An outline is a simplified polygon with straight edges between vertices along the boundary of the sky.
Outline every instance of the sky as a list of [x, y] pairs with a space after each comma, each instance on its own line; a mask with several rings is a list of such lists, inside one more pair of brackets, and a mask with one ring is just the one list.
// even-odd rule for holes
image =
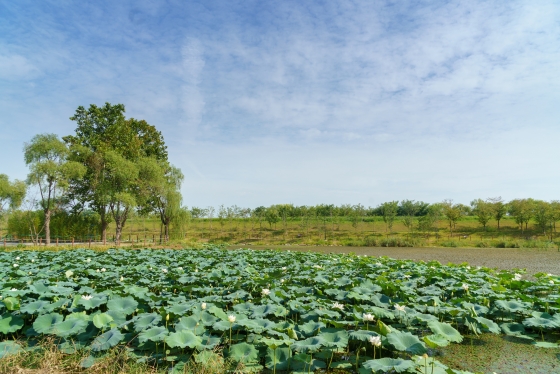
[[505, 200], [529, 197], [546, 200], [560, 199], [560, 2], [556, 1], [314, 1], [94, 1], [0, 1], [0, 171], [13, 179], [25, 179], [28, 170], [23, 159], [23, 145], [38, 133], [73, 134], [77, 124], [69, 119], [80, 106], [124, 103], [127, 117], [144, 119], [163, 133], [171, 162], [186, 175], [182, 189], [184, 206], [255, 206], [288, 203], [299, 205], [360, 203], [372, 207], [386, 201], [409, 199], [433, 203], [447, 199], [466, 204], [475, 199], [501, 196]]

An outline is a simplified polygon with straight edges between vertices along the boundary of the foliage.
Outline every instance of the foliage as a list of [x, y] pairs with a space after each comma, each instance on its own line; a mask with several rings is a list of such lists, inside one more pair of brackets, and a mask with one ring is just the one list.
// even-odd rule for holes
[[[0, 272], [5, 275], [0, 281], [0, 336], [11, 351], [18, 351], [13, 339], [27, 340], [31, 347], [37, 339], [51, 338], [60, 346], [82, 351], [93, 366], [100, 355], [126, 345], [131, 358], [161, 366], [183, 365], [207, 360], [214, 350], [224, 349], [225, 356], [232, 365], [252, 370], [292, 368], [298, 372], [330, 367], [341, 371], [366, 370], [423, 370], [423, 360], [439, 365], [433, 358], [418, 360], [417, 356], [437, 347], [459, 342], [464, 334], [503, 331], [531, 340], [543, 330], [556, 332], [559, 328], [558, 277], [539, 273], [534, 281], [523, 280], [521, 275], [506, 271], [450, 265], [348, 255], [282, 251], [223, 250], [210, 247], [202, 250], [110, 250], [106, 252], [83, 250], [52, 252], [13, 251], [0, 253]], [[381, 341], [375, 358], [372, 342]], [[500, 328], [496, 321], [509, 321]], [[542, 347], [552, 343], [538, 342]]]

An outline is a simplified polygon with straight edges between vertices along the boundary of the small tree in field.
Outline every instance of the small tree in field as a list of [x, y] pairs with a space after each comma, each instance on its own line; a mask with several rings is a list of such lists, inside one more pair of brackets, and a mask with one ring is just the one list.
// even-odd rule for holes
[[386, 225], [386, 231], [392, 231], [393, 224], [395, 219], [397, 215], [398, 207], [398, 201], [393, 201], [389, 202], [386, 202], [380, 205], [379, 209]]
[[39, 203], [44, 213], [44, 222], [46, 245], [50, 245], [50, 222], [53, 211], [59, 206], [61, 196], [68, 185], [70, 179], [78, 179], [85, 174], [85, 167], [77, 162], [69, 161], [67, 159], [69, 152], [67, 146], [54, 134], [39, 134], [32, 138], [31, 142], [24, 145], [24, 156], [26, 164], [30, 167], [30, 172], [28, 175], [28, 184], [37, 186], [40, 194], [40, 199]]
[[491, 204], [493, 212], [493, 217], [497, 222], [497, 226], [499, 232], [500, 226], [500, 220], [507, 214], [508, 210], [508, 205], [504, 203], [501, 197], [497, 197], [493, 198], [490, 198], [486, 200]]
[[453, 230], [458, 222], [462, 217], [464, 210], [464, 206], [461, 204], [453, 204], [451, 200], [444, 200], [441, 204], [442, 212], [448, 223], [450, 230], [450, 235], [453, 236]]
[[487, 231], [487, 225], [490, 220], [494, 217], [495, 210], [491, 202], [485, 201], [481, 199], [476, 199], [471, 202], [472, 213], [476, 215], [478, 222], [483, 226], [485, 231]]

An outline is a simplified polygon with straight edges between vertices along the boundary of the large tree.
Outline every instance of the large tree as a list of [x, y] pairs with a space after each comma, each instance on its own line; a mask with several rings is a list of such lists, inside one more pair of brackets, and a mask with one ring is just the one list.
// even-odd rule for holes
[[73, 198], [78, 202], [78, 206], [88, 206], [99, 214], [102, 238], [105, 242], [107, 228], [111, 219], [115, 220], [117, 241], [119, 240], [129, 212], [134, 209], [139, 197], [139, 177], [142, 169], [147, 163], [140, 160], [151, 158], [163, 163], [167, 163], [167, 151], [162, 134], [144, 120], [126, 119], [124, 105], [107, 103], [101, 107], [92, 104], [87, 110], [81, 105], [70, 119], [77, 122], [75, 135], [64, 137], [65, 142], [70, 145], [72, 159], [83, 164], [87, 170], [83, 179], [72, 181]]
[[392, 201], [390, 202], [386, 202], [380, 205], [378, 209], [380, 210], [381, 214], [386, 225], [386, 231], [388, 230], [392, 231], [393, 224], [398, 212], [398, 201]]
[[85, 174], [85, 167], [77, 162], [67, 160], [69, 153], [67, 146], [54, 134], [39, 134], [32, 138], [30, 142], [25, 144], [24, 149], [24, 156], [26, 164], [30, 167], [30, 172], [27, 180], [28, 184], [37, 186], [40, 194], [40, 199], [39, 203], [44, 213], [44, 224], [46, 244], [50, 245], [50, 222], [53, 211], [60, 205], [62, 195], [64, 191], [68, 186], [70, 180], [78, 180]]

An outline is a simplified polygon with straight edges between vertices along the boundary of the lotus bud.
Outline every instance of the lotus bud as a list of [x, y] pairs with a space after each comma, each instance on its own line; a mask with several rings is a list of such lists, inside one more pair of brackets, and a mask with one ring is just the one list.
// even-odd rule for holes
[[206, 302], [204, 302], [201, 304], [201, 308], [204, 310], [205, 310], [207, 306]]
[[236, 319], [236, 316], [234, 315], [230, 315], [228, 316], [228, 320], [230, 323], [234, 323]]

